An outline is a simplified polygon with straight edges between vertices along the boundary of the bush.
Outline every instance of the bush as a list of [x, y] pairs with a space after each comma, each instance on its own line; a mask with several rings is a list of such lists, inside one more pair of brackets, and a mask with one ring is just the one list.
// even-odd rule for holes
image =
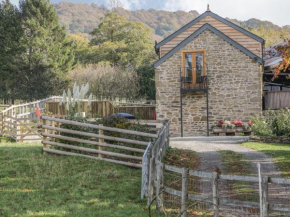
[[288, 109], [281, 109], [276, 115], [273, 120], [272, 126], [273, 128], [273, 134], [277, 135], [278, 136], [285, 136], [290, 137], [290, 110]]
[[271, 125], [272, 127], [272, 121], [263, 116], [261, 117], [257, 116], [253, 116], [252, 119], [253, 124], [251, 129], [254, 134], [258, 136], [270, 136], [273, 135]]
[[283, 109], [276, 112], [272, 111], [267, 111], [265, 116], [260, 116], [262, 117], [256, 116], [252, 117], [253, 124], [252, 126], [252, 130], [256, 136], [285, 136], [290, 137], [290, 110], [288, 109]]
[[[146, 125], [136, 124], [131, 123], [126, 119], [122, 117], [113, 116], [109, 116], [98, 121], [98, 124], [102, 124], [105, 126], [123, 129], [148, 133], [157, 133], [151, 130], [149, 126]], [[148, 141], [149, 138], [147, 137], [140, 136], [122, 133], [115, 132], [105, 131], [105, 135], [107, 135], [117, 137], [142, 141]]]

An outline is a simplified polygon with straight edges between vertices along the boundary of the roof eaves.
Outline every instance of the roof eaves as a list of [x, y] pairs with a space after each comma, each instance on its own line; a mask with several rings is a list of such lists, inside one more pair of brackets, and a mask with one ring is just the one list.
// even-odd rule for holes
[[202, 14], [184, 26], [167, 37], [157, 44], [156, 45], [156, 49], [160, 48], [163, 45], [181, 33], [186, 30], [193, 25], [201, 20], [209, 14], [209, 12], [206, 12]]
[[210, 12], [211, 14], [211, 16], [224, 23], [239, 31], [252, 38], [262, 43], [264, 42], [264, 39], [254, 34], [239, 26], [227, 20], [212, 12]]
[[201, 33], [207, 29], [211, 30], [214, 33], [244, 53], [253, 59], [257, 60], [260, 64], [263, 64], [263, 60], [255, 54], [244, 47], [227, 36], [223, 33], [218, 30], [212, 26], [210, 24], [206, 23], [196, 31], [188, 37], [178, 45], [169, 52], [166, 54], [156, 62], [153, 65], [154, 68], [158, 67], [161, 64], [176, 53], [179, 50], [188, 43], [195, 38]]
[[239, 31], [252, 38], [262, 43], [264, 43], [264, 39], [256, 35], [233, 23], [229, 21], [210, 11], [206, 11], [206, 12], [202, 14], [198, 17], [193, 20], [178, 30], [167, 37], [157, 44], [156, 45], [156, 49], [160, 48], [162, 46], [172, 39], [192, 26], [207, 16], [211, 16], [224, 23]]

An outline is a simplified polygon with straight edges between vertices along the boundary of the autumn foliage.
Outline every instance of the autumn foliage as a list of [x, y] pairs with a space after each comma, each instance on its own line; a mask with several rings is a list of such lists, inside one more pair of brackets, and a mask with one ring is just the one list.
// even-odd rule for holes
[[[274, 79], [278, 77], [281, 72], [287, 72], [285, 71], [290, 70], [290, 39], [285, 45], [281, 46], [281, 45], [276, 47], [276, 50], [280, 53], [283, 60], [282, 61], [279, 66], [275, 69], [274, 75]], [[287, 78], [290, 79], [290, 72]]]

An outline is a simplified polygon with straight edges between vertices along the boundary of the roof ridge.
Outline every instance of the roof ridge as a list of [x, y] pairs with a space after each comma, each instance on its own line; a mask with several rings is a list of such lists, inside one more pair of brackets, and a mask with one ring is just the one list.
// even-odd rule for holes
[[254, 34], [243, 28], [224, 18], [223, 18], [216, 14], [210, 11], [207, 11], [202, 14], [185, 25], [170, 35], [168, 36], [160, 42], [155, 45], [155, 49], [157, 49], [175, 37], [189, 28], [207, 16], [211, 16], [216, 19], [228, 25], [237, 30], [254, 39], [262, 43], [264, 43], [264, 39]]
[[175, 47], [161, 58], [153, 64], [154, 69], [155, 68], [157, 67], [166, 60], [172, 56], [179, 50], [184, 46], [203, 32], [208, 29], [229, 43], [253, 59], [257, 60], [260, 64], [263, 64], [263, 60], [258, 56], [246, 48], [229, 37], [208, 23], [206, 23], [196, 31], [189, 36]]

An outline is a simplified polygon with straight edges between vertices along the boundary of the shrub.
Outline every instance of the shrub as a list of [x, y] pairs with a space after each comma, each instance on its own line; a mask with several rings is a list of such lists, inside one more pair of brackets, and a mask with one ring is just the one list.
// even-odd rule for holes
[[273, 134], [272, 129], [272, 121], [264, 116], [258, 117], [260, 116], [252, 116], [251, 118], [253, 123], [251, 128], [253, 133], [258, 136], [271, 136]]
[[283, 109], [276, 112], [272, 111], [267, 111], [265, 116], [260, 117], [256, 116], [252, 117], [252, 123], [253, 121], [252, 127], [252, 131], [253, 131], [255, 135], [260, 136], [273, 136], [271, 135], [280, 136], [285, 136], [290, 137], [290, 110], [288, 109]]
[[273, 134], [277, 135], [278, 136], [285, 136], [290, 137], [290, 110], [288, 109], [282, 109], [274, 116], [272, 126], [273, 130]]

